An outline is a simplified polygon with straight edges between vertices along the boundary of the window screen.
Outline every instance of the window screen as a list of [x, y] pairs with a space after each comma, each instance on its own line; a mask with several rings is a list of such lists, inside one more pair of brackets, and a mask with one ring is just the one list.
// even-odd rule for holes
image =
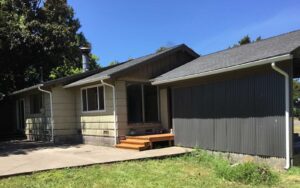
[[37, 114], [41, 112], [41, 109], [43, 105], [42, 100], [42, 94], [34, 94], [30, 96], [30, 114]]
[[104, 90], [103, 86], [99, 86], [97, 87], [93, 87], [85, 89], [82, 89], [81, 95], [82, 97], [82, 110], [85, 111], [97, 111], [104, 110]]
[[88, 111], [93, 111], [98, 110], [98, 106], [97, 87], [93, 88], [88, 88], [87, 91]]
[[158, 103], [157, 88], [156, 86], [140, 84], [129, 84], [127, 87], [127, 94], [128, 116], [128, 122], [130, 123], [151, 122], [156, 122], [159, 120], [158, 117]]
[[98, 96], [99, 99], [98, 103], [99, 101], [99, 110], [104, 110], [104, 91], [103, 87], [98, 87], [98, 94], [99, 98]]
[[137, 84], [132, 84], [127, 86], [127, 96], [128, 118], [128, 122], [135, 123], [141, 122], [143, 121], [142, 108], [142, 90], [141, 85]]
[[148, 85], [144, 85], [144, 98], [145, 116], [145, 122], [157, 122], [158, 120], [158, 103], [157, 88], [156, 86]]

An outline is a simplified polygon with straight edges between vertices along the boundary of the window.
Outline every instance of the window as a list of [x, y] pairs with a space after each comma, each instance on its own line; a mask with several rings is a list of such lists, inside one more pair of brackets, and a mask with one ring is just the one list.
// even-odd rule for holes
[[142, 89], [141, 85], [128, 85], [127, 88], [127, 96], [128, 114], [128, 121], [131, 122], [142, 122], [143, 120], [143, 111], [142, 113], [143, 108], [142, 101]]
[[157, 88], [156, 86], [140, 84], [131, 84], [127, 85], [127, 94], [128, 116], [128, 122], [132, 123], [151, 122], [156, 122], [159, 120], [158, 115], [158, 97]]
[[81, 90], [82, 104], [82, 110], [83, 112], [94, 111], [103, 111], [104, 109], [104, 87], [102, 86], [97, 86], [93, 87], [85, 88]]
[[30, 114], [36, 114], [41, 113], [41, 108], [42, 110], [43, 106], [42, 94], [34, 94], [29, 97], [30, 103]]
[[148, 85], [144, 85], [144, 94], [145, 116], [145, 121], [148, 122], [153, 122], [158, 121], [158, 100], [157, 87], [155, 86]]

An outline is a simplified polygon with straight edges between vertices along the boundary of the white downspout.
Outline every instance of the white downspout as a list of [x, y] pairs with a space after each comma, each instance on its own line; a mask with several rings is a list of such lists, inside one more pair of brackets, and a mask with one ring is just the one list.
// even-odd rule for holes
[[289, 123], [290, 113], [290, 104], [289, 97], [290, 99], [289, 92], [289, 75], [284, 71], [278, 67], [276, 65], [274, 61], [271, 65], [273, 69], [285, 77], [285, 129], [286, 147], [286, 162], [285, 169], [289, 169], [290, 167], [290, 127]]
[[44, 90], [40, 88], [42, 85], [39, 85], [38, 88], [39, 91], [44, 92], [48, 94], [49, 94], [50, 98], [50, 113], [52, 114], [50, 114], [51, 130], [52, 134], [51, 132], [51, 141], [54, 142], [54, 127], [53, 118], [53, 114], [52, 99], [52, 93], [50, 91]]
[[104, 85], [106, 85], [112, 88], [113, 92], [113, 109], [114, 123], [115, 139], [115, 146], [118, 142], [118, 134], [117, 129], [118, 131], [116, 120], [116, 99], [115, 90], [115, 86], [111, 84], [105, 83], [102, 79], [101, 82]]

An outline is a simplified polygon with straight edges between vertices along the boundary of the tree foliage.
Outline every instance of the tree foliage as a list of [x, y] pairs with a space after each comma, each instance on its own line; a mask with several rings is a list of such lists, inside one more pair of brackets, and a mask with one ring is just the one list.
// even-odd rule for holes
[[[7, 93], [13, 90], [22, 88], [40, 82], [40, 68], [42, 68], [45, 80], [56, 78], [71, 74], [79, 71], [81, 66], [81, 54], [78, 46], [91, 46], [82, 33], [78, 32], [80, 27], [80, 23], [78, 19], [74, 18], [74, 10], [68, 5], [66, 0], [0, 0], [0, 91]], [[90, 68], [96, 68], [97, 64], [94, 57], [92, 58]]]
[[[250, 40], [252, 39], [248, 36], [250, 35], [247, 35], [245, 36], [238, 41], [238, 43], [233, 45], [233, 47], [235, 47], [247, 44], [254, 42], [256, 42], [262, 40], [261, 36], [258, 37], [254, 40]], [[230, 46], [229, 48], [231, 48]]]
[[167, 50], [168, 48], [164, 46], [162, 46], [156, 50], [156, 54], [157, 53]]
[[109, 66], [116, 65], [120, 63], [119, 61], [115, 60], [113, 62], [112, 60], [109, 64]]

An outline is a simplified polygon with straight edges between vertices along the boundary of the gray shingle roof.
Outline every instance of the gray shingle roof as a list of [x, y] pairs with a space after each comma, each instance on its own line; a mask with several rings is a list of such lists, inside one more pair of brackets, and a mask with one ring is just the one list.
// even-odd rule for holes
[[230, 67], [244, 64], [273, 57], [287, 54], [291, 54], [294, 50], [300, 47], [300, 30], [299, 30], [273, 37], [256, 42], [240, 46], [217, 52], [200, 57], [175, 69], [172, 70], [158, 77], [153, 80], [153, 84], [158, 84], [171, 82], [190, 77], [193, 75], [196, 77], [207, 72]]
[[35, 89], [39, 88], [38, 87], [38, 86], [45, 87], [50, 87], [54, 85], [59, 84], [65, 85], [73, 82], [84, 78], [100, 72], [114, 67], [119, 65], [112, 65], [114, 66], [110, 66], [93, 70], [81, 73], [80, 73], [73, 75], [60, 78], [48, 81], [38, 84], [25, 88], [20, 90], [14, 91], [14, 92], [10, 94], [13, 95], [21, 93]]
[[85, 78], [72, 83], [65, 86], [66, 88], [73, 87], [93, 82], [110, 78], [129, 69], [155, 59], [155, 58], [159, 58], [160, 56], [175, 52], [176, 51], [181, 49], [185, 49], [189, 51], [191, 53], [198, 57], [199, 55], [197, 54], [189, 48], [184, 44], [182, 44], [167, 49], [163, 51], [156, 53], [151, 54], [141, 57], [127, 61], [118, 66], [99, 73]]

